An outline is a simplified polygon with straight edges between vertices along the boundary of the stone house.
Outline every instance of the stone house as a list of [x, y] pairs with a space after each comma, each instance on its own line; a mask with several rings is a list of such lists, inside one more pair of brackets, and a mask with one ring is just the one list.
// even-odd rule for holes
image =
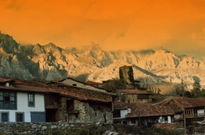
[[152, 96], [151, 98], [152, 94], [151, 93], [145, 90], [131, 89], [126, 89], [124, 90], [118, 90], [116, 91], [117, 95], [117, 96], [116, 100], [121, 102], [128, 103], [139, 103], [137, 102], [146, 103], [151, 103], [152, 101]]
[[[204, 120], [205, 116], [205, 98], [189, 98], [185, 97], [184, 100], [185, 115], [186, 117], [187, 125], [191, 124], [195, 121], [200, 121]], [[183, 106], [182, 102], [183, 98], [181, 97], [176, 97], [174, 98], [170, 98], [165, 100], [158, 103], [158, 105], [169, 106], [175, 113], [174, 117], [174, 121], [182, 125], [183, 125]]]
[[66, 79], [56, 82], [50, 82], [49, 85], [50, 86], [59, 90], [59, 94], [49, 94], [45, 96], [46, 119], [48, 121], [56, 121], [65, 120], [69, 122], [78, 123], [111, 123], [113, 122], [112, 115], [112, 99], [114, 95], [114, 94], [110, 93], [105, 90], [97, 88], [82, 82], [74, 80], [75, 79], [70, 78], [66, 78]]
[[114, 123], [118, 123], [132, 125], [144, 126], [148, 127], [154, 125], [152, 124], [161, 123], [172, 123], [173, 121], [174, 111], [169, 107], [164, 106], [147, 104], [139, 103], [128, 104], [119, 102], [116, 102], [114, 105], [114, 111], [113, 115]]
[[10, 78], [0, 77], [0, 122], [45, 122], [45, 105], [44, 98], [46, 93], [48, 93], [48, 90], [45, 84], [37, 82], [29, 81], [14, 79]]

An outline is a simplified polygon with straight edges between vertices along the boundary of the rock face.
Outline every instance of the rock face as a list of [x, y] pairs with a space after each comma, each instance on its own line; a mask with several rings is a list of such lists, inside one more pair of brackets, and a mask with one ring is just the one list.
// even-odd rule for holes
[[124, 65], [133, 66], [134, 78], [142, 80], [145, 83], [161, 83], [165, 82], [176, 83], [180, 83], [182, 78], [187, 84], [193, 85], [192, 84], [195, 79], [200, 80], [202, 85], [205, 85], [205, 59], [196, 59], [192, 57], [186, 56], [178, 56], [173, 53], [166, 50], [162, 50], [128, 51], [107, 51], [103, 50], [97, 46], [93, 46], [81, 48], [77, 48], [63, 49], [57, 46], [52, 43], [45, 45], [35, 44], [37, 45], [22, 45], [16, 42], [11, 36], [4, 34], [0, 33], [0, 75], [2, 76], [13, 77], [23, 79], [30, 79], [39, 78], [49, 80], [58, 80], [64, 78], [68, 76], [75, 77], [82, 80], [86, 79], [99, 82], [110, 79], [115, 78], [119, 78], [119, 67]]

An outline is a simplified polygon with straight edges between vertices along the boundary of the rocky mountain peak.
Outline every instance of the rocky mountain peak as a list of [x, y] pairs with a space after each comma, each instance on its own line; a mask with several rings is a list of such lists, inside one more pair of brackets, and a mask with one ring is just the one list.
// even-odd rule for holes
[[10, 36], [7, 34], [0, 33], [0, 47], [7, 53], [13, 53], [17, 50], [18, 46], [18, 45], [14, 39]]
[[205, 85], [205, 59], [196, 59], [192, 57], [184, 56], [183, 57], [175, 55], [174, 53], [167, 50], [162, 49], [156, 50], [147, 50], [137, 51], [133, 50], [129, 51], [107, 51], [102, 49], [98, 46], [92, 45], [91, 47], [63, 49], [52, 43], [45, 45], [22, 45], [17, 43], [11, 36], [0, 33], [0, 75], [4, 76], [13, 77], [24, 79], [30, 79], [39, 78], [49, 80], [58, 80], [67, 77], [67, 76], [80, 78], [84, 80], [87, 79], [93, 81], [102, 82], [102, 81], [114, 78], [119, 78], [119, 67], [124, 65], [133, 66], [134, 64], [133, 72], [134, 70], [134, 78], [137, 79], [144, 80], [145, 83], [158, 83], [162, 82], [175, 83], [180, 83], [182, 78], [187, 84], [192, 84], [194, 80], [193, 79], [194, 77], [198, 77], [202, 85]]

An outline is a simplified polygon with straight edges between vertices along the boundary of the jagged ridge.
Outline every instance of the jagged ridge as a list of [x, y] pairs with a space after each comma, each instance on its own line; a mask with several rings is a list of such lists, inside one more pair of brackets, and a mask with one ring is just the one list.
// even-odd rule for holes
[[77, 48], [63, 49], [59, 47], [52, 43], [45, 45], [35, 44], [37, 45], [27, 45], [25, 46], [18, 43], [10, 36], [5, 34], [0, 33], [0, 75], [4, 76], [13, 77], [24, 79], [29, 79], [40, 78], [48, 80], [58, 80], [66, 77], [67, 76], [77, 77], [81, 79], [87, 79], [100, 82], [107, 79], [118, 78], [118, 68], [123, 65], [136, 65], [135, 69], [134, 67], [135, 78], [142, 79], [147, 83], [159, 83], [163, 82], [180, 83], [183, 78], [188, 84], [192, 83], [194, 78], [199, 78], [203, 86], [205, 83], [205, 75], [202, 73], [205, 73], [205, 60], [202, 59], [200, 60], [187, 56], [178, 56], [173, 53], [163, 49], [157, 50], [129, 51], [106, 51], [95, 45], [93, 46], [82, 48]]

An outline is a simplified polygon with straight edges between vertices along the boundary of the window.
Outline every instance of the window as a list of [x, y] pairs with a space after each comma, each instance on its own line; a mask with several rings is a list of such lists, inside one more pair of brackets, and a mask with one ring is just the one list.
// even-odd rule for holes
[[120, 110], [114, 110], [113, 115], [114, 118], [118, 118], [121, 117]]
[[9, 93], [4, 93], [4, 103], [8, 104], [9, 102], [10, 104], [10, 97]]
[[0, 95], [0, 109], [16, 109], [17, 108], [16, 97], [16, 93], [14, 92], [2, 92], [1, 90]]
[[45, 112], [31, 112], [31, 122], [45, 122], [45, 117], [46, 119], [45, 115]]
[[17, 112], [16, 115], [16, 122], [24, 122], [24, 113]]
[[1, 115], [1, 122], [8, 122], [9, 120], [9, 113], [7, 112], [2, 112]]
[[32, 93], [28, 93], [28, 106], [30, 107], [34, 107], [35, 105], [35, 95]]

